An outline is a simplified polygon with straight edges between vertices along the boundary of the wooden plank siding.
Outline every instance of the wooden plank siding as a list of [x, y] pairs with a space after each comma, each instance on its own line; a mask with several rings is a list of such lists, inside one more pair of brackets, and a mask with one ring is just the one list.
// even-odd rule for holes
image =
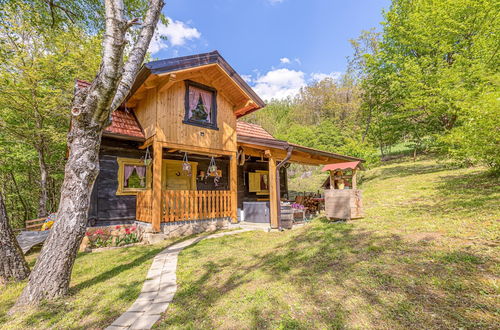
[[141, 192], [137, 193], [137, 197], [136, 218], [137, 220], [149, 223], [152, 223], [152, 196], [153, 198], [152, 190], [148, 190]]
[[[217, 150], [233, 152], [237, 151], [236, 132], [236, 116], [233, 111], [236, 105], [231, 102], [224, 94], [223, 90], [217, 89], [217, 125], [218, 129], [213, 129], [191, 125], [183, 123], [185, 112], [185, 81], [176, 81], [171, 87], [159, 93], [155, 87], [148, 90], [146, 95], [138, 104], [135, 110], [137, 118], [143, 129], [147, 139], [154, 135], [156, 141], [178, 146], [194, 146], [200, 148], [200, 150], [204, 148], [212, 152]], [[193, 81], [210, 86], [212, 86], [210, 77], [206, 74], [200, 74], [195, 77], [190, 77]]]

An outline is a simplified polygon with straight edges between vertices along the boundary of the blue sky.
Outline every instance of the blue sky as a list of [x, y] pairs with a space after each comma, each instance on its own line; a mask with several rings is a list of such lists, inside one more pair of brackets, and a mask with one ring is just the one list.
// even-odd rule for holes
[[356, 38], [362, 31], [374, 27], [379, 28], [382, 20], [382, 10], [388, 8], [390, 0], [171, 0], [166, 2], [164, 12], [171, 22], [167, 27], [160, 25], [156, 34], [166, 36], [169, 40], [155, 39], [150, 47], [154, 57], [159, 59], [218, 50], [222, 55], [249, 83], [264, 99], [283, 98], [297, 92], [300, 87], [314, 80], [330, 76], [334, 77], [346, 69], [346, 57], [353, 53], [348, 39]]

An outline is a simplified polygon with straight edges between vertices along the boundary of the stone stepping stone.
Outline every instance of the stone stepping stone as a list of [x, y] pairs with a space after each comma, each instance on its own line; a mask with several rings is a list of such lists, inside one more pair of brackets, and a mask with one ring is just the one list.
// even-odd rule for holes
[[253, 230], [254, 229], [242, 229], [235, 231], [220, 233], [189, 239], [170, 246], [155, 256], [140, 294], [136, 300], [129, 309], [114, 321], [106, 330], [127, 329], [151, 329], [156, 322], [160, 319], [162, 314], [167, 310], [174, 297], [177, 288], [176, 277], [177, 259], [181, 250], [204, 239], [218, 238], [223, 236], [236, 234]]

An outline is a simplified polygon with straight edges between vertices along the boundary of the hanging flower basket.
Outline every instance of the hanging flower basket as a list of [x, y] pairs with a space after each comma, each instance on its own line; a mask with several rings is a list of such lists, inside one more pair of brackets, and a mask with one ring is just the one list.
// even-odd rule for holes
[[191, 176], [192, 174], [192, 167], [188, 160], [187, 152], [185, 152], [183, 161], [182, 168], [183, 174], [187, 176]]

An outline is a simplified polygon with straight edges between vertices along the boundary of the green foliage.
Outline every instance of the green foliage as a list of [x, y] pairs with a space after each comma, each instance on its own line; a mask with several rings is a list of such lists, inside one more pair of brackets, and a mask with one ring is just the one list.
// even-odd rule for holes
[[498, 169], [499, 146], [496, 132], [500, 124], [498, 113], [498, 92], [499, 58], [497, 54], [500, 46], [500, 21], [497, 16], [500, 9], [500, 2], [492, 0], [445, 0], [436, 2], [432, 0], [393, 0], [390, 10], [386, 12], [383, 34], [365, 33], [353, 43], [355, 50], [354, 67], [359, 73], [363, 102], [362, 109], [369, 139], [380, 147], [382, 155], [386, 148], [403, 141], [411, 142], [418, 151], [436, 145], [447, 155], [471, 163], [483, 163]]
[[[90, 36], [76, 26], [40, 30], [40, 26], [34, 23], [43, 20], [42, 13], [33, 12], [27, 4], [10, 2], [2, 8], [0, 19], [0, 129], [0, 169], [1, 187], [6, 196], [8, 210], [14, 226], [23, 226], [23, 220], [34, 218], [38, 215], [39, 202], [42, 186], [49, 192], [45, 207], [49, 211], [57, 210], [59, 188], [63, 178], [66, 135], [69, 127], [69, 110], [74, 89], [76, 77], [91, 80], [98, 68], [100, 57], [100, 36]], [[42, 169], [49, 175], [44, 185], [41, 180]]]
[[304, 146], [366, 159], [368, 166], [376, 163], [378, 159], [375, 149], [368, 143], [362, 140], [362, 123], [359, 119], [360, 115], [360, 105], [359, 88], [354, 84], [351, 75], [347, 74], [338, 81], [329, 78], [315, 82], [308, 86], [304, 87], [294, 99], [290, 99], [278, 101], [272, 101], [267, 107], [248, 116], [244, 120], [260, 124], [276, 138]]

